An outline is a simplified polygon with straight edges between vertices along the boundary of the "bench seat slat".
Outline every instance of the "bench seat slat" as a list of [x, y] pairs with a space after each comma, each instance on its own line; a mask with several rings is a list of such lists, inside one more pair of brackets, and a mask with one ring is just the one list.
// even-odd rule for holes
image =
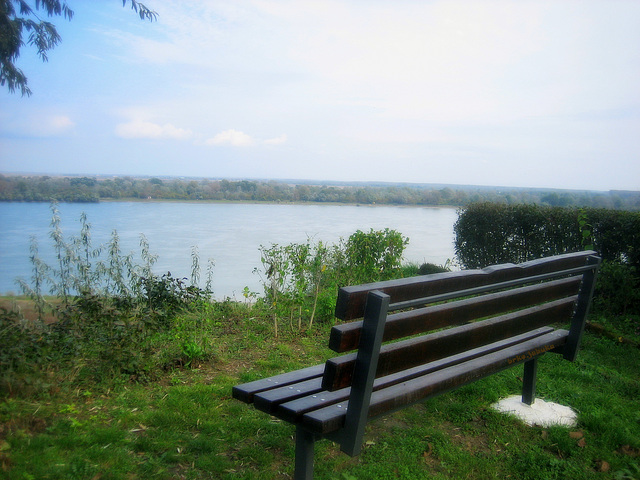
[[[542, 327], [535, 330], [462, 353], [455, 355], [401, 372], [376, 379], [374, 383], [374, 391], [378, 390], [424, 375], [498, 351], [550, 333], [555, 330], [551, 327]], [[272, 406], [270, 413], [290, 423], [298, 423], [304, 414], [324, 406], [345, 401], [350, 396], [350, 387], [331, 392], [323, 391], [304, 397], [288, 400], [284, 399], [279, 405]]]
[[[554, 331], [528, 341], [476, 358], [403, 382], [373, 392], [369, 409], [369, 419], [393, 411], [430, 397], [443, 393], [514, 365], [537, 357], [566, 343], [568, 332], [564, 330], [554, 330]], [[328, 434], [342, 428], [349, 402], [344, 401], [306, 413], [301, 420], [304, 427], [317, 434]]]
[[265, 391], [259, 393], [254, 396], [254, 403], [256, 408], [270, 414], [274, 414], [276, 409], [279, 404], [317, 393], [322, 390], [321, 384], [322, 380], [320, 376], [312, 379]]
[[[573, 296], [496, 317], [407, 340], [385, 345], [381, 348], [376, 377], [389, 375], [398, 371], [454, 354], [531, 330], [546, 325], [551, 321], [557, 321], [562, 318], [569, 320], [577, 297]], [[343, 356], [328, 359], [322, 384], [324, 389], [331, 391], [350, 386], [353, 375], [356, 354], [348, 354]]]
[[314, 366], [305, 368], [295, 371], [285, 373], [271, 377], [250, 382], [233, 387], [232, 394], [233, 398], [240, 400], [246, 403], [252, 403], [254, 399], [254, 395], [263, 391], [284, 386], [322, 376], [324, 371], [325, 365], [321, 364]]
[[[528, 306], [534, 303], [541, 303], [579, 294], [578, 293], [581, 277], [570, 277], [549, 282], [456, 301], [445, 304], [429, 306], [409, 311], [389, 315], [386, 320], [383, 341], [385, 342], [422, 333], [441, 328], [459, 325], [472, 320], [508, 312], [514, 310]], [[328, 347], [340, 354], [358, 348], [363, 321], [355, 321], [332, 327]]]

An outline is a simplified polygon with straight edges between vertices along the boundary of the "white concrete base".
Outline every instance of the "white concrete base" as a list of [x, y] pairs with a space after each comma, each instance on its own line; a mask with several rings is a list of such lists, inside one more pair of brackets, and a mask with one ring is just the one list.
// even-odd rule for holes
[[577, 422], [577, 415], [571, 408], [551, 402], [547, 402], [537, 398], [531, 406], [521, 402], [521, 395], [516, 395], [504, 399], [491, 406], [498, 411], [514, 415], [527, 424], [531, 426], [535, 425], [545, 427], [556, 425], [571, 427], [575, 426]]

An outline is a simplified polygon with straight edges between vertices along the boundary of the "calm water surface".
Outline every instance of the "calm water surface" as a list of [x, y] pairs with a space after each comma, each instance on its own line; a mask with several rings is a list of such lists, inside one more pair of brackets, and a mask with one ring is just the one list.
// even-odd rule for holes
[[[215, 262], [213, 286], [215, 296], [220, 299], [227, 296], [241, 298], [245, 286], [256, 292], [263, 292], [259, 275], [253, 273], [254, 268], [261, 267], [259, 245], [284, 244], [304, 241], [308, 238], [334, 243], [341, 237], [346, 238], [358, 229], [362, 230], [391, 228], [399, 231], [410, 240], [405, 253], [405, 261], [442, 264], [454, 256], [453, 225], [457, 218], [456, 208], [431, 208], [375, 206], [236, 204], [151, 202], [105, 202], [96, 204], [59, 204], [63, 231], [67, 239], [80, 234], [80, 217], [83, 211], [87, 214], [94, 246], [107, 244], [114, 229], [119, 234], [122, 253], [133, 253], [139, 263], [140, 235], [144, 234], [150, 244], [151, 252], [160, 256], [154, 269], [158, 274], [170, 271], [175, 277], [190, 277], [192, 263], [191, 254], [193, 246], [197, 246], [202, 270], [201, 277], [205, 277], [207, 259], [212, 258]], [[17, 292], [16, 277], [28, 279], [30, 275], [29, 246], [32, 235], [38, 241], [40, 256], [52, 265], [54, 257], [50, 236], [51, 209], [47, 203], [0, 203], [0, 293]]]

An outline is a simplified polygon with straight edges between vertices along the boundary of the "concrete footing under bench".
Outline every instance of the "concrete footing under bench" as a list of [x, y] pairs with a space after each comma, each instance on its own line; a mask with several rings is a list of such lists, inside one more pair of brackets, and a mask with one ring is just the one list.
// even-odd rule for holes
[[491, 406], [498, 411], [514, 415], [528, 425], [547, 427], [557, 425], [572, 427], [576, 425], [577, 421], [577, 414], [569, 407], [564, 406], [551, 402], [546, 402], [540, 399], [536, 399], [532, 405], [528, 405], [522, 402], [520, 395], [516, 395], [504, 399]]

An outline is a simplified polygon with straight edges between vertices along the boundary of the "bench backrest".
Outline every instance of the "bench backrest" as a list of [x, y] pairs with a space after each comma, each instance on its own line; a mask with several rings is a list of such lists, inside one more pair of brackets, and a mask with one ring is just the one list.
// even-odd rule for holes
[[[378, 364], [378, 377], [454, 354], [491, 342], [506, 338], [553, 323], [569, 322], [575, 314], [579, 314], [578, 323], [582, 322], [586, 313], [576, 310], [578, 298], [588, 302], [592, 289], [593, 279], [599, 260], [591, 250], [541, 259], [516, 265], [504, 264], [483, 269], [443, 273], [341, 288], [338, 295], [336, 317], [345, 321], [364, 317], [367, 294], [377, 291], [389, 296], [388, 316], [385, 321], [382, 342], [388, 342], [440, 329], [467, 324], [452, 334], [443, 331], [441, 335], [430, 335], [425, 343], [424, 338], [417, 337], [383, 347]], [[333, 326], [328, 346], [339, 354], [358, 348], [364, 320]], [[332, 390], [350, 385], [356, 353], [329, 360], [324, 388]], [[576, 352], [572, 352], [567, 358], [573, 359]], [[571, 333], [581, 334], [582, 330]]]
[[[520, 264], [503, 264], [482, 269], [443, 273], [341, 288], [337, 298], [336, 317], [350, 322], [334, 326], [331, 332], [329, 346], [338, 353], [358, 351], [327, 360], [322, 387], [330, 391], [352, 386], [350, 405], [366, 410], [374, 379], [386, 376], [495, 342], [511, 338], [551, 324], [570, 323], [569, 334], [562, 352], [566, 359], [574, 361], [584, 328], [584, 322], [591, 299], [596, 273], [600, 260], [592, 250], [540, 259]], [[367, 420], [349, 420], [353, 428], [362, 429]]]

